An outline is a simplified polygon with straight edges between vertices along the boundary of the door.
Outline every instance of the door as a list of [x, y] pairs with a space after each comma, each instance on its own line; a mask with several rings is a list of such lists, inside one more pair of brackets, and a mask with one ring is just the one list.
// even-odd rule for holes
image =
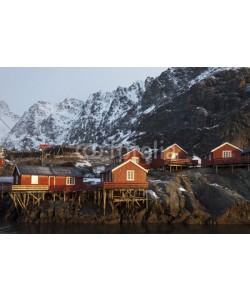
[[54, 189], [55, 185], [55, 177], [53, 176], [49, 176], [49, 183], [50, 189]]

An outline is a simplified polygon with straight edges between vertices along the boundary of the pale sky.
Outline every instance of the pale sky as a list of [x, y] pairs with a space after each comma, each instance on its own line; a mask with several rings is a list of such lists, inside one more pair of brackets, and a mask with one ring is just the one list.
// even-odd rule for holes
[[66, 98], [76, 98], [80, 100], [86, 100], [89, 95], [100, 90], [107, 91], [111, 91], [115, 89], [119, 86], [127, 87], [137, 80], [144, 80], [149, 76], [155, 77], [168, 68], [160, 67], [156, 68], [150, 67], [123, 67], [99, 68], [95, 67], [91, 68], [44, 68], [0, 68], [0, 100], [5, 101], [13, 112], [20, 115], [33, 104], [40, 100], [56, 102], [62, 101]]

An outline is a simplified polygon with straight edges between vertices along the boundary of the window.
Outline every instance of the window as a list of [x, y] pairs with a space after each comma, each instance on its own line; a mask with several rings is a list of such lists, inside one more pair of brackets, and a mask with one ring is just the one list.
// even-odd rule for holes
[[134, 181], [134, 170], [127, 170], [127, 180], [130, 181]]
[[209, 160], [211, 160], [211, 152], [209, 155]]
[[224, 158], [228, 158], [232, 157], [232, 151], [223, 151], [222, 157]]
[[66, 180], [66, 185], [75, 185], [75, 177], [67, 177]]
[[139, 158], [137, 157], [132, 157], [131, 159], [133, 162], [138, 164], [139, 160]]
[[38, 176], [36, 175], [32, 175], [31, 178], [31, 184], [38, 184]]

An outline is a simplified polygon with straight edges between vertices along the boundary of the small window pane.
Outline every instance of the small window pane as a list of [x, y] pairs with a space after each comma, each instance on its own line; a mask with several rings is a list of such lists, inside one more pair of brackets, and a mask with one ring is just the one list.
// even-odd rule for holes
[[67, 177], [66, 180], [66, 184], [69, 185], [75, 185], [75, 178], [73, 177]]
[[127, 170], [127, 180], [130, 181], [134, 181], [134, 170]]
[[31, 178], [31, 184], [38, 184], [38, 176], [34, 175], [32, 175]]

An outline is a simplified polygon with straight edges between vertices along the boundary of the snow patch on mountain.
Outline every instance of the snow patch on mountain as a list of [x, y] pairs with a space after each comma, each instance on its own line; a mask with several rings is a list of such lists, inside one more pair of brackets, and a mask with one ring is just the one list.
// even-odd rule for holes
[[8, 105], [5, 101], [0, 101], [0, 144], [2, 144], [7, 135], [15, 124], [19, 121], [20, 118], [21, 117], [11, 112]]
[[54, 144], [63, 144], [66, 139], [69, 130], [72, 124], [78, 117], [82, 109], [83, 101], [68, 98], [60, 103], [56, 103], [40, 101], [31, 106], [29, 110], [25, 112], [21, 118], [10, 132], [8, 136], [4, 141], [4, 145], [9, 148], [28, 149], [37, 148], [39, 144], [43, 143]]
[[[162, 111], [164, 112], [164, 125], [168, 120], [168, 116], [177, 112], [182, 108], [175, 109], [175, 102], [177, 98], [190, 90], [192, 86], [201, 82], [209, 78], [215, 78], [220, 71], [225, 71], [236, 70], [239, 68], [182, 68], [179, 67], [175, 68], [168, 68], [156, 78], [147, 77], [145, 81], [138, 81], [134, 83], [128, 88], [119, 86], [116, 90], [109, 92], [99, 91], [89, 96], [84, 102], [76, 99], [67, 99], [57, 104], [41, 101], [33, 105], [22, 117], [12, 129], [3, 143], [9, 148], [28, 149], [37, 147], [41, 143], [78, 145], [87, 144], [98, 144], [109, 145], [112, 143], [116, 145], [132, 145], [145, 134], [145, 128], [148, 123], [154, 116]], [[204, 121], [210, 116], [209, 111], [198, 103], [194, 111], [201, 122], [197, 129], [214, 125], [208, 124]], [[160, 135], [161, 127], [158, 123], [158, 118], [154, 124], [158, 125], [158, 132]], [[172, 122], [176, 119], [172, 118]]]

